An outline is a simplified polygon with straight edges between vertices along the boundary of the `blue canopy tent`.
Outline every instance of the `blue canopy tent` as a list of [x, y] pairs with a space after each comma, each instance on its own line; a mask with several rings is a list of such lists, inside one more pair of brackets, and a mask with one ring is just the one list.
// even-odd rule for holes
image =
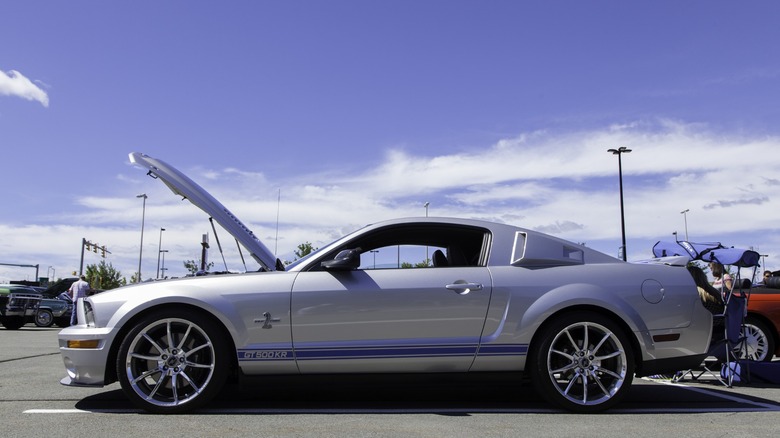
[[684, 241], [669, 242], [659, 241], [653, 247], [653, 253], [655, 257], [688, 256], [691, 261], [698, 260], [706, 262], [717, 262], [723, 265], [729, 265], [741, 268], [757, 267], [759, 263], [759, 255], [756, 251], [733, 248], [726, 248], [720, 242], [706, 243], [696, 243]]

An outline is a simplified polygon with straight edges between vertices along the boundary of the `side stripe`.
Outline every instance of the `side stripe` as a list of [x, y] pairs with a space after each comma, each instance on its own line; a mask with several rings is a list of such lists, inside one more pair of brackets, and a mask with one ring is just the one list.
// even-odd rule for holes
[[496, 356], [522, 356], [528, 353], [528, 344], [488, 344], [480, 346], [471, 344], [446, 344], [444, 345], [408, 345], [386, 346], [314, 347], [301, 347], [294, 349], [243, 349], [237, 351], [238, 361], [282, 361], [297, 360], [301, 361], [318, 360], [347, 360], [372, 359], [436, 358], [473, 356], [485, 357]]

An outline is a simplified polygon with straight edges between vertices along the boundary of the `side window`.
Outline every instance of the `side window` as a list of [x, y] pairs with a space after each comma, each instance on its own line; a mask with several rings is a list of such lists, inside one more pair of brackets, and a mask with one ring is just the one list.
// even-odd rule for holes
[[443, 247], [411, 244], [401, 244], [397, 245], [386, 246], [366, 251], [361, 254], [361, 264], [359, 269], [363, 270], [378, 269], [400, 269], [434, 267], [441, 267], [441, 255], [446, 254], [447, 249]]
[[441, 223], [405, 223], [386, 226], [361, 234], [324, 254], [309, 269], [315, 272], [322, 269], [321, 263], [332, 259], [343, 250], [360, 248], [360, 270], [387, 269], [401, 269], [485, 266], [487, 262], [487, 247], [489, 240], [489, 232], [481, 227]]

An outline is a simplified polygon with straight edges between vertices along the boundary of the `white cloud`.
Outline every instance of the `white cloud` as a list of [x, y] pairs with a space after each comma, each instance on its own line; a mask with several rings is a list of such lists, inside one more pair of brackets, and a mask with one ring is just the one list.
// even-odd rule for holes
[[[755, 246], [780, 261], [780, 207], [777, 197], [780, 137], [749, 138], [710, 131], [707, 126], [664, 121], [653, 123], [641, 122], [576, 133], [538, 132], [516, 136], [479, 149], [454, 154], [431, 157], [400, 150], [388, 151], [384, 162], [357, 175], [330, 168], [327, 173], [296, 175], [288, 180], [269, 181], [260, 169], [247, 167], [213, 170], [180, 168], [230, 209], [273, 251], [289, 260], [298, 244], [308, 241], [317, 247], [366, 224], [397, 217], [425, 215], [424, 202], [430, 202], [430, 215], [488, 219], [544, 231], [615, 255], [620, 242], [620, 217], [616, 158], [607, 149], [626, 145], [634, 151], [623, 156], [625, 214], [630, 259], [649, 258], [651, 245], [659, 239], [671, 239], [673, 230], [685, 236], [683, 210], [690, 209], [686, 217], [691, 241], [719, 240], [730, 246]], [[213, 234], [207, 217], [200, 210], [171, 193], [163, 184], [146, 177], [143, 171], [136, 169], [117, 180], [125, 198], [85, 197], [76, 203], [80, 210], [59, 216], [69, 226], [4, 227], [0, 233], [14, 237], [11, 247], [28, 249], [29, 259], [57, 258], [62, 273], [78, 264], [78, 240], [82, 236], [108, 245], [112, 252], [111, 260], [128, 278], [137, 268], [141, 203], [131, 195], [142, 192], [148, 193], [145, 221], [144, 276], [155, 273], [160, 227], [167, 228], [162, 238], [171, 275], [183, 275], [182, 260], [198, 257], [201, 233]], [[218, 228], [229, 268], [242, 269], [233, 239]], [[221, 270], [223, 266], [212, 236], [211, 258]], [[61, 243], [63, 236], [79, 236], [76, 242]], [[780, 263], [769, 257], [770, 266], [780, 270]], [[26, 245], [30, 241], [59, 243]], [[56, 216], [46, 220], [55, 224]]]
[[7, 73], [0, 71], [0, 95], [3, 95], [19, 97], [24, 99], [41, 103], [44, 107], [48, 107], [49, 103], [49, 98], [46, 92], [39, 87], [19, 72], [12, 70]]

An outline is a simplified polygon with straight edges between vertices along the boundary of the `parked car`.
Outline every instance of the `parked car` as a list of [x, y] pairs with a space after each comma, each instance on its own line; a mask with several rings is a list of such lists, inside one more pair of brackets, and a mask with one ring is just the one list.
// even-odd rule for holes
[[[40, 327], [47, 327], [55, 324], [59, 327], [66, 327], [70, 326], [71, 318], [71, 314], [74, 307], [69, 291], [70, 286], [79, 279], [76, 277], [68, 277], [59, 280], [46, 288], [35, 288], [42, 293], [42, 300], [37, 313], [34, 319], [35, 324]], [[102, 289], [98, 289], [90, 288], [87, 294], [90, 295], [102, 292]]]
[[745, 334], [747, 338], [747, 352], [750, 359], [761, 361], [771, 361], [774, 356], [780, 356], [780, 281], [780, 277], [773, 277], [773, 281], [768, 281], [764, 284], [751, 287], [747, 310], [747, 317], [745, 323]]
[[13, 330], [21, 328], [27, 321], [28, 317], [34, 317], [36, 313], [42, 296], [34, 289], [27, 286], [10, 284], [0, 285], [0, 322], [6, 329]]
[[[634, 377], [675, 371], [699, 365], [706, 355], [712, 330], [712, 315], [702, 305], [692, 278], [684, 267], [627, 263], [580, 245], [520, 227], [475, 220], [448, 218], [405, 218], [369, 225], [331, 243], [288, 266], [283, 266], [243, 223], [193, 181], [164, 162], [139, 154], [131, 154], [131, 160], [205, 211], [237, 239], [260, 265], [260, 272], [203, 276], [128, 286], [86, 298], [77, 304], [78, 323], [59, 332], [59, 343], [67, 374], [61, 383], [73, 386], [102, 386], [118, 380], [127, 397], [143, 409], [156, 413], [182, 413], [198, 408], [214, 397], [228, 379], [286, 374], [441, 373], [525, 372], [546, 399], [573, 412], [601, 412], [623, 399]], [[404, 269], [400, 259], [407, 249], [431, 250], [434, 266]], [[375, 251], [399, 254], [397, 267], [373, 269]]]

